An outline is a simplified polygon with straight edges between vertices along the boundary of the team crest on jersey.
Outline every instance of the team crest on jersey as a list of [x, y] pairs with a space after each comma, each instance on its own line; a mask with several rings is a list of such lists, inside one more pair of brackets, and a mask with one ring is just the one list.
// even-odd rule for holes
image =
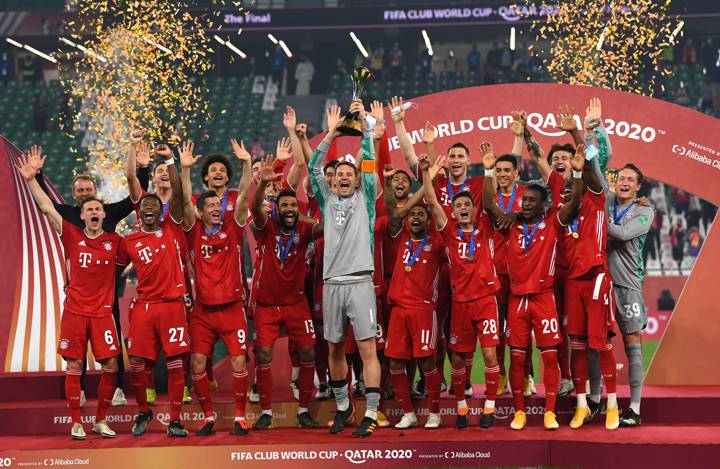
[[66, 339], [61, 339], [59, 342], [59, 347], [61, 350], [65, 350], [68, 349], [69, 345], [69, 341]]
[[226, 211], [232, 211], [234, 210], [234, 206], [233, 203], [228, 203], [226, 207]]
[[423, 249], [424, 252], [430, 252], [432, 248], [432, 246], [430, 245], [425, 245]]
[[221, 232], [219, 235], [220, 239], [224, 239], [227, 238], [227, 234], [225, 232]]
[[132, 346], [132, 338], [128, 338], [127, 341], [127, 349], [129, 350]]
[[161, 238], [163, 235], [162, 229], [160, 229], [156, 231], [155, 234], [156, 237]]
[[450, 340], [450, 344], [454, 345], [457, 344], [457, 340], [458, 340], [456, 335], [451, 335]]
[[545, 229], [546, 225], [545, 222], [542, 222], [538, 225], [539, 229]]
[[110, 242], [104, 242], [103, 245], [105, 249], [105, 250], [110, 251], [112, 248], [112, 243]]
[[293, 238], [293, 243], [295, 244], [299, 244], [300, 242], [300, 236], [297, 234], [295, 234]]

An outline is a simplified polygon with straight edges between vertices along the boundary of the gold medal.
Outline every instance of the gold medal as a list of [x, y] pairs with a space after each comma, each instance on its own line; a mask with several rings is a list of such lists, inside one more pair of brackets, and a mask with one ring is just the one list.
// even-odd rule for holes
[[468, 256], [467, 260], [470, 262], [474, 262], [474, 258], [475, 259], [474, 255], [470, 256]]
[[405, 267], [405, 271], [407, 272], [411, 272], [412, 271], [412, 267], [410, 265], [406, 265]]
[[579, 239], [579, 233], [577, 232], [573, 232], [572, 234], [573, 238], [577, 239], [578, 237]]

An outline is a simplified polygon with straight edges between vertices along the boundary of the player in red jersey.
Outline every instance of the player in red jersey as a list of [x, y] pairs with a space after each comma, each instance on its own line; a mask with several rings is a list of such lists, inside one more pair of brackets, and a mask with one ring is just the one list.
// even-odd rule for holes
[[[544, 367], [543, 378], [546, 390], [546, 410], [544, 418], [544, 427], [550, 430], [559, 428], [554, 411], [558, 384], [560, 380], [556, 346], [560, 343], [559, 327], [553, 292], [556, 247], [563, 228], [572, 220], [572, 215], [579, 205], [582, 191], [582, 171], [584, 164], [584, 147], [579, 147], [571, 162], [574, 171], [571, 200], [557, 210], [552, 209], [545, 213], [546, 191], [542, 186], [529, 185], [523, 194], [522, 211], [509, 228], [506, 238], [508, 267], [511, 293], [508, 305], [508, 327], [510, 331], [511, 362], [510, 377], [516, 412], [510, 428], [519, 430], [526, 426], [526, 416], [523, 389], [523, 380], [526, 349], [531, 343], [531, 332], [534, 333], [536, 345], [540, 349]], [[495, 202], [496, 189], [492, 179], [496, 158], [489, 142], [483, 142], [481, 146], [485, 171], [484, 207], [493, 222], [499, 219], [503, 214]]]
[[183, 299], [188, 287], [185, 283], [180, 242], [184, 236], [181, 225], [183, 210], [181, 181], [172, 157], [172, 153], [167, 145], [159, 145], [156, 150], [158, 155], [164, 159], [168, 169], [172, 194], [168, 211], [169, 215], [161, 223], [162, 201], [155, 195], [147, 195], [139, 201], [141, 230], [128, 236], [125, 247], [136, 269], [138, 278], [137, 297], [133, 299], [129, 310], [130, 327], [128, 338], [128, 350], [133, 388], [140, 411], [133, 427], [133, 435], [138, 436], [143, 434], [153, 417], [147, 403], [146, 387], [145, 360], [156, 360], [159, 346], [165, 353], [168, 372], [168, 392], [170, 403], [170, 423], [166, 432], [172, 437], [187, 437], [187, 432], [179, 421], [184, 387], [183, 355], [189, 351], [189, 337]]
[[115, 278], [129, 262], [122, 246], [124, 241], [118, 234], [105, 232], [101, 227], [105, 217], [102, 201], [94, 197], [85, 198], [80, 204], [80, 216], [86, 225], [84, 231], [63, 219], [35, 178], [45, 158], [38, 160], [39, 166], [22, 156], [18, 169], [27, 182], [34, 199], [60, 237], [63, 245], [67, 271], [67, 279], [57, 352], [66, 360], [65, 393], [73, 424], [71, 432], [72, 439], [86, 439], [86, 434], [81, 423], [80, 408], [80, 380], [83, 360], [87, 353], [88, 339], [91, 343], [94, 357], [102, 366], [102, 374], [98, 389], [98, 406], [93, 431], [106, 438], [113, 438], [117, 434], [109, 428], [106, 419], [107, 411], [112, 400], [117, 378], [118, 356], [123, 352], [112, 315], [114, 296]]
[[295, 193], [289, 189], [282, 191], [276, 199], [277, 211], [276, 219], [271, 219], [262, 208], [267, 185], [279, 177], [273, 170], [271, 157], [263, 162], [260, 172], [260, 183], [256, 188], [252, 206], [253, 221], [250, 226], [262, 256], [252, 287], [256, 292], [254, 322], [254, 347], [257, 364], [257, 386], [260, 396], [262, 413], [253, 425], [253, 429], [268, 429], [273, 427], [271, 406], [272, 398], [272, 350], [283, 323], [290, 339], [296, 344], [300, 363], [298, 386], [300, 391], [297, 423], [300, 428], [315, 428], [319, 426], [307, 409], [313, 393], [313, 380], [315, 368], [314, 342], [315, 338], [313, 323], [304, 291], [305, 259], [308, 244], [322, 232], [322, 223], [314, 224], [300, 220]]
[[471, 195], [466, 192], [455, 194], [453, 201], [453, 217], [449, 218], [435, 196], [429, 177], [427, 159], [420, 159], [420, 166], [424, 174], [424, 191], [430, 204], [437, 229], [444, 240], [448, 251], [452, 292], [452, 305], [449, 347], [451, 351], [453, 387], [458, 407], [457, 428], [467, 428], [469, 409], [465, 399], [466, 363], [474, 354], [478, 338], [481, 344], [485, 366], [485, 378], [487, 395], [480, 423], [481, 427], [488, 428], [493, 424], [499, 374], [496, 350], [499, 340], [498, 306], [495, 294], [500, 287], [493, 263], [494, 250], [493, 229], [489, 222], [489, 217], [482, 217], [477, 223], [474, 218], [475, 209]]
[[[190, 319], [192, 381], [194, 389], [204, 414], [204, 420], [195, 435], [204, 436], [210, 435], [215, 421], [211, 403], [209, 382], [206, 371], [207, 358], [212, 355], [216, 340], [222, 339], [229, 353], [233, 376], [233, 386], [235, 401], [235, 417], [233, 435], [244, 435], [248, 433], [245, 417], [245, 406], [248, 377], [246, 365], [247, 345], [247, 325], [243, 303], [244, 289], [241, 266], [244, 228], [247, 218], [247, 210], [235, 209], [232, 223], [223, 224], [221, 200], [214, 191], [207, 191], [197, 198], [197, 210], [202, 217], [197, 221], [191, 195], [190, 168], [199, 157], [193, 157], [193, 144], [187, 143], [181, 147], [180, 156], [184, 202], [183, 224], [190, 249], [190, 256], [194, 269], [197, 300]], [[251, 157], [242, 144], [232, 140], [233, 150], [243, 165], [242, 176], [238, 188], [238, 207], [245, 207], [251, 180], [250, 163]]]
[[385, 205], [389, 215], [378, 220], [381, 229], [397, 242], [398, 249], [388, 293], [388, 303], [391, 308], [385, 352], [389, 360], [392, 385], [395, 396], [404, 413], [403, 418], [394, 426], [399, 429], [413, 428], [418, 424], [410, 398], [408, 377], [406, 373], [406, 362], [411, 359], [417, 359], [424, 375], [428, 396], [429, 414], [424, 428], [439, 428], [441, 421], [439, 407], [441, 375], [436, 367], [434, 358], [439, 334], [437, 316], [438, 285], [441, 265], [447, 262], [446, 248], [437, 232], [428, 232], [429, 211], [422, 203], [423, 191], [419, 192], [410, 197], [402, 207], [398, 208], [398, 201], [395, 197], [395, 191], [391, 190], [391, 181], [397, 172], [389, 166], [384, 169], [385, 183]]

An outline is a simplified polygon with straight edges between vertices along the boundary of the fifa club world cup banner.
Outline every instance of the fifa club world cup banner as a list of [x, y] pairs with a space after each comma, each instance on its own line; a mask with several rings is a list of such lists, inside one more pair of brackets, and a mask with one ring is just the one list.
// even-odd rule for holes
[[[472, 163], [481, 163], [478, 148], [482, 140], [492, 141], [498, 154], [510, 151], [513, 139], [509, 129], [513, 109], [528, 111], [528, 125], [545, 150], [553, 144], [572, 141], [570, 136], [557, 129], [555, 113], [562, 104], [576, 108], [578, 126], [582, 129], [582, 116], [591, 97], [602, 99], [603, 120], [611, 139], [614, 155], [610, 167], [619, 167], [628, 161], [637, 164], [648, 177], [688, 191], [720, 206], [720, 121], [680, 106], [642, 96], [595, 88], [548, 84], [509, 84], [461, 89], [414, 98], [406, 97], [418, 106], [406, 111], [405, 121], [417, 154], [422, 152], [421, 130], [427, 120], [437, 127], [436, 152], [440, 154], [459, 140], [470, 148]], [[62, 249], [57, 235], [34, 203], [27, 185], [14, 167], [20, 151], [5, 139], [0, 138], [0, 181], [6, 189], [0, 208], [4, 226], [4, 241], [0, 245], [4, 268], [0, 270], [0, 282], [4, 293], [0, 298], [0, 358], [4, 372], [30, 372], [61, 371], [63, 366], [55, 351], [59, 331], [64, 279]], [[720, 333], [720, 322], [714, 320], [714, 304], [708, 288], [718, 284], [714, 267], [720, 259], [720, 235], [711, 230], [669, 321], [646, 379], [650, 384], [720, 384], [720, 363], [715, 360], [697, 361]], [[386, 110], [391, 158], [395, 165], [404, 166], [388, 108]], [[343, 137], [338, 140], [338, 155], [357, 154], [359, 138]], [[696, 373], [682, 373], [686, 363], [694, 363]], [[316, 145], [323, 136], [318, 135], [312, 141]]]

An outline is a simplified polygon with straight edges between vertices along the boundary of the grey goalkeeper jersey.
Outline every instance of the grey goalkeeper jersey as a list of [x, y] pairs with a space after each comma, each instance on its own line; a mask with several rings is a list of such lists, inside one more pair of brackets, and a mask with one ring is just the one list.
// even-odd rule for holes
[[[311, 185], [318, 204], [323, 213], [324, 227], [323, 280], [361, 273], [372, 273], [374, 269], [374, 226], [375, 220], [376, 172], [361, 173], [361, 185], [350, 197], [343, 198], [332, 192], [324, 179], [323, 169], [329, 145], [323, 140], [314, 152], [310, 162]], [[371, 131], [363, 136], [361, 147], [363, 160], [374, 160], [374, 150]]]
[[626, 207], [615, 206], [616, 196], [613, 192], [607, 191], [606, 206], [608, 217], [608, 241], [607, 245], [608, 267], [614, 284], [635, 290], [642, 291], [642, 285], [645, 274], [642, 254], [648, 232], [653, 221], [655, 213], [653, 207], [633, 206], [623, 215], [623, 211]]

